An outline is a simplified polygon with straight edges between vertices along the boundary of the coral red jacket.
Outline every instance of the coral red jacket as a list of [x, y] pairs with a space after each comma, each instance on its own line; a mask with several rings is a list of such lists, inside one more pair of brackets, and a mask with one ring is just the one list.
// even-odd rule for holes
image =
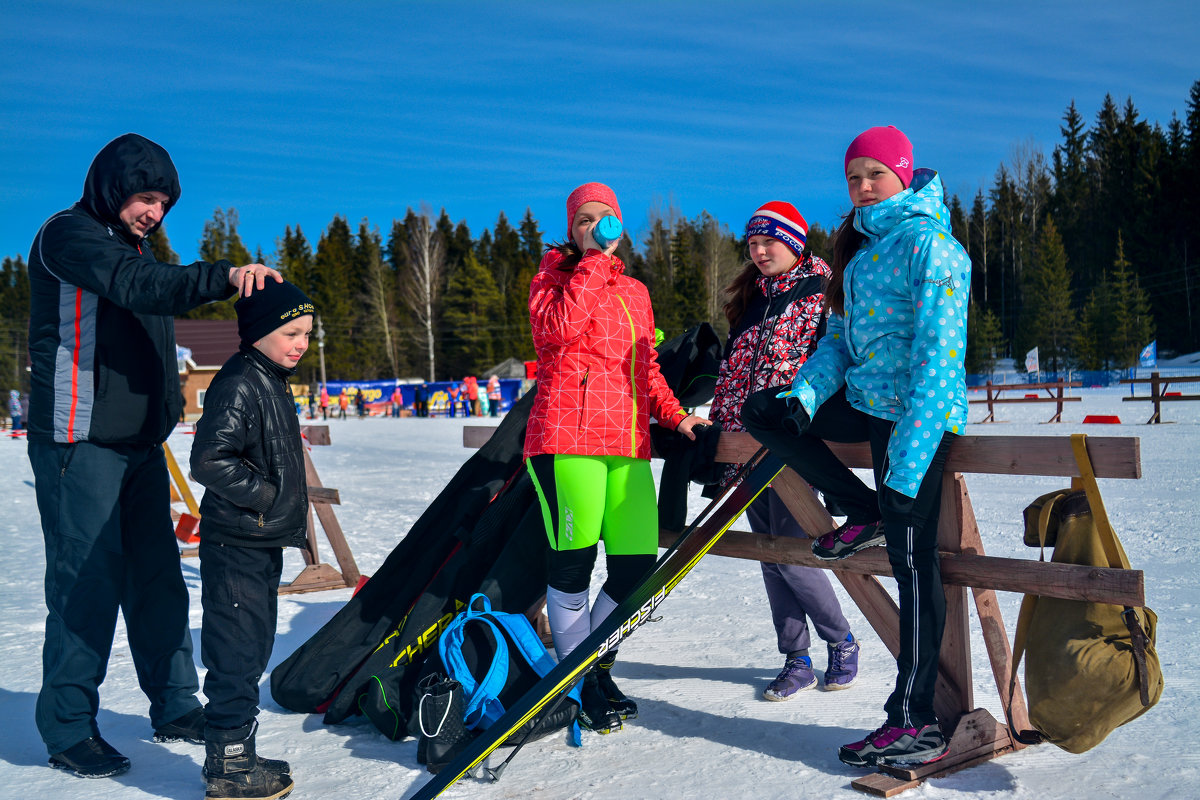
[[619, 455], [648, 459], [651, 455], [648, 428], [650, 416], [673, 430], [686, 415], [659, 372], [655, 351], [653, 314], [648, 292], [642, 283], [623, 274], [624, 266], [620, 259], [589, 250], [574, 270], [558, 269], [564, 257], [557, 250], [547, 252], [531, 285], [529, 306], [533, 339], [537, 356], [537, 395], [528, 420], [524, 457], [542, 454]]

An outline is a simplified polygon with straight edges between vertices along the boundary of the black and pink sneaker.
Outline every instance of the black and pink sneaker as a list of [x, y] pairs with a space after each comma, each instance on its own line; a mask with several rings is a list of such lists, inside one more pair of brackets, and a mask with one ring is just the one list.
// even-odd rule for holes
[[842, 746], [839, 750], [839, 760], [850, 766], [868, 767], [883, 764], [904, 767], [921, 765], [937, 761], [944, 757], [948, 751], [948, 744], [937, 723], [915, 728], [902, 728], [885, 724], [862, 740]]
[[847, 523], [813, 541], [811, 548], [814, 555], [820, 560], [829, 561], [844, 559], [866, 548], [884, 544], [885, 540], [883, 522], [878, 521], [866, 524]]

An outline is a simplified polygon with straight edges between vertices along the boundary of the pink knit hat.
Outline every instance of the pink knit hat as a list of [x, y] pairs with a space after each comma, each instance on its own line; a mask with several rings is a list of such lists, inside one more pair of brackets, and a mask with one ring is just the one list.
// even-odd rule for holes
[[779, 201], [773, 201], [765, 204], [756, 211], [747, 224], [746, 229], [746, 237], [757, 235], [765, 235], [780, 240], [798, 257], [803, 254], [808, 230], [808, 223], [792, 204]]
[[571, 229], [577, 211], [583, 204], [594, 201], [603, 203], [611, 207], [617, 218], [623, 222], [620, 209], [615, 194], [611, 188], [604, 184], [596, 182], [592, 182], [581, 185], [570, 194], [567, 200], [567, 229]]
[[912, 144], [902, 131], [892, 126], [870, 128], [857, 136], [850, 145], [845, 155], [845, 168], [854, 158], [865, 157], [872, 158], [887, 166], [899, 177], [906, 188], [910, 186], [913, 173], [913, 151]]

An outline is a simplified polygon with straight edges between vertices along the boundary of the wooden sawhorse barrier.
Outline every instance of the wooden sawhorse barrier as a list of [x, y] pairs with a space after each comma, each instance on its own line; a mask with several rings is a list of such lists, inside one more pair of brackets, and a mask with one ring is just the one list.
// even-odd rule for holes
[[[1011, 646], [995, 593], [1004, 591], [1129, 606], [1145, 605], [1143, 572], [986, 556], [963, 473], [1070, 477], [1075, 489], [1079, 475], [1069, 436], [967, 436], [956, 439], [945, 466], [938, 534], [947, 611], [934, 706], [950, 747], [947, 755], [935, 763], [913, 769], [879, 766], [879, 771], [852, 781], [853, 788], [885, 798], [918, 786], [925, 779], [943, 776], [1025, 747], [988, 710], [974, 707], [968, 590], [973, 598], [998, 695], [1006, 699], [1012, 666]], [[816, 560], [807, 540], [730, 530], [710, 551], [714, 555], [831, 569], [893, 656], [899, 652], [899, 608], [876, 576], [892, 574], [885, 549], [877, 546], [835, 563]], [[1097, 478], [1141, 478], [1140, 441], [1136, 437], [1087, 437], [1087, 449]], [[788, 468], [771, 484], [805, 530], [823, 534], [837, 526], [806, 483]], [[745, 463], [760, 446], [746, 433], [722, 433], [715, 460], [728, 463]], [[831, 450], [850, 468], [872, 468], [869, 445], [830, 443]], [[1019, 679], [1010, 708], [1013, 723], [1023, 730], [1031, 727]], [[463, 430], [464, 446], [479, 448], [495, 428], [468, 425]], [[661, 531], [660, 545], [669, 548], [679, 532]], [[1012, 509], [1013, 520], [1021, 521], [1023, 509]]]
[[[302, 550], [305, 566], [292, 581], [279, 587], [278, 594], [297, 593], [358, 586], [360, 573], [343, 532], [331, 506], [340, 504], [340, 495], [337, 489], [324, 487], [315, 469], [306, 444], [302, 442], [308, 492], [307, 531], [307, 544]], [[201, 515], [187, 480], [168, 446], [163, 444], [171, 480], [172, 502], [186, 502], [186, 512], [171, 511], [177, 522], [176, 535], [184, 544], [194, 544], [200, 541], [195, 529]], [[334, 553], [340, 570], [321, 562], [318, 552], [316, 530], [313, 518], [314, 509]], [[329, 445], [331, 441], [327, 425], [301, 426], [301, 438], [310, 445]], [[198, 546], [181, 549], [181, 557], [194, 557], [198, 555]]]
[[[316, 471], [307, 446], [303, 450], [309, 504], [307, 515], [307, 545], [301, 552], [306, 565], [293, 580], [279, 588], [279, 594], [299, 593], [357, 586], [361, 576], [344, 534], [331, 506], [340, 504], [340, 495], [337, 489], [324, 487]], [[339, 569], [321, 562], [318, 552], [316, 530], [313, 519], [314, 510], [329, 543], [333, 550]], [[318, 446], [331, 444], [328, 425], [301, 425], [301, 437], [310, 445]]]
[[1178, 376], [1162, 378], [1158, 372], [1152, 372], [1150, 378], [1121, 379], [1119, 383], [1131, 385], [1131, 393], [1135, 384], [1149, 384], [1151, 388], [1151, 394], [1147, 397], [1131, 396], [1123, 398], [1124, 401], [1149, 401], [1153, 403], [1154, 412], [1146, 424], [1158, 424], [1163, 422], [1160, 405], [1163, 402], [1200, 400], [1200, 394], [1185, 395], [1181, 393], [1167, 393], [1167, 388], [1173, 383], [1191, 383], [1200, 382], [1200, 376]]
[[[1063, 382], [1012, 384], [993, 384], [990, 380], [985, 384], [986, 398], [969, 400], [968, 404], [987, 404], [988, 414], [980, 423], [996, 422], [994, 404], [1056, 402], [1056, 412], [1047, 422], [1061, 422], [1064, 402], [1081, 402], [1081, 397], [1064, 397], [1064, 389], [1083, 386], [1081, 382]], [[1030, 390], [1045, 391], [1047, 396], [999, 397], [1003, 391]]]
[[[1007, 725], [974, 704], [971, 665], [968, 590], [973, 598], [999, 697], [1006, 698], [1013, 654], [994, 592], [1008, 591], [1129, 606], [1144, 606], [1143, 572], [986, 556], [962, 473], [1052, 476], [1078, 478], [1078, 470], [1068, 436], [963, 436], [955, 441], [945, 468], [939, 527], [942, 578], [947, 598], [947, 613], [934, 707], [949, 742], [949, 753], [938, 762], [913, 769], [880, 766], [878, 772], [852, 781], [853, 788], [886, 798], [919, 785], [925, 778], [940, 777], [1023, 747], [1011, 734]], [[731, 530], [711, 549], [712, 554], [776, 563], [797, 564], [831, 569], [893, 656], [899, 652], [899, 609], [876, 576], [892, 574], [884, 547], [871, 548], [838, 562], [821, 562], [812, 555], [808, 541]], [[1087, 448], [1097, 478], [1141, 478], [1140, 443], [1135, 437], [1087, 437]], [[825, 533], [836, 525], [805, 482], [788, 468], [772, 485], [805, 530]], [[745, 433], [721, 434], [716, 461], [743, 463], [758, 449], [758, 443]], [[829, 443], [835, 454], [851, 468], [871, 468], [870, 446]], [[1024, 730], [1030, 726], [1019, 680], [1011, 708], [1013, 723]], [[665, 531], [660, 535], [663, 546], [671, 545], [678, 533]], [[1013, 509], [1014, 520], [1021, 520], [1022, 509]]]

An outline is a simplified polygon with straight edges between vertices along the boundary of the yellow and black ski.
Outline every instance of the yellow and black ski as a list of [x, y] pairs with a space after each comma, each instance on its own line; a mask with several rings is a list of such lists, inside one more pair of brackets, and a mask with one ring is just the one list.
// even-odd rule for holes
[[[412, 796], [412, 800], [431, 800], [481, 764], [498, 746], [579, 681], [591, 666], [652, 617], [656, 609], [670, 592], [723, 535], [746, 509], [783, 469], [783, 463], [762, 448], [741, 468], [720, 496], [685, 529], [673, 545], [658, 560], [648, 575], [588, 638], [510, 707], [490, 728], [482, 733], [455, 759]], [[492, 770], [488, 773], [493, 780], [498, 779], [500, 770]]]

